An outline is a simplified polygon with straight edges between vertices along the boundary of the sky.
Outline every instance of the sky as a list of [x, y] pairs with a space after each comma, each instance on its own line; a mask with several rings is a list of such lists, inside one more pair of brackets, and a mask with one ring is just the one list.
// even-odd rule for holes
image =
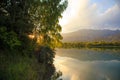
[[62, 17], [63, 15], [62, 19], [59, 20], [59, 23], [62, 27], [62, 33], [66, 33], [75, 31], [81, 29], [111, 29], [113, 30], [120, 29], [120, 0], [68, 0], [68, 5], [67, 9], [63, 12]]

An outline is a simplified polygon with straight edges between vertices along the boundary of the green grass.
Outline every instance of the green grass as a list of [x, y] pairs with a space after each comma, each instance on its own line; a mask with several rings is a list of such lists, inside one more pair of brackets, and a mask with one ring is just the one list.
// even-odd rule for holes
[[37, 68], [38, 64], [39, 63], [37, 63], [35, 58], [33, 57], [30, 58], [30, 57], [18, 55], [17, 56], [15, 55], [8, 55], [10, 54], [6, 55], [4, 53], [0, 53], [0, 80], [37, 80], [38, 76], [38, 71], [37, 73], [38, 66]]
[[[54, 56], [51, 57], [50, 55], [53, 55], [51, 54], [56, 55], [54, 54], [50, 51], [43, 50], [43, 52], [40, 51], [39, 53], [41, 54], [39, 57], [34, 54], [33, 53], [30, 57], [27, 53], [26, 55], [20, 54], [20, 52], [13, 52], [13, 54], [9, 51], [7, 51], [3, 50], [5, 51], [0, 50], [0, 80], [52, 80], [51, 78], [54, 73], [56, 72], [53, 62], [50, 63], [50, 62], [53, 58]], [[45, 60], [41, 58], [43, 54], [47, 54], [44, 56], [46, 60]], [[39, 62], [38, 59], [41, 59], [42, 61], [43, 62]], [[45, 48], [46, 50], [46, 47]]]

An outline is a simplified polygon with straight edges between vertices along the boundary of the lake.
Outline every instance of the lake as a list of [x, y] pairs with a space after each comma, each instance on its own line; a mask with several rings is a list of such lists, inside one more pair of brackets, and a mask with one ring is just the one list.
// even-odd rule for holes
[[63, 75], [60, 77], [64, 80], [120, 80], [120, 51], [119, 49], [115, 50], [117, 49], [56, 49], [55, 63], [54, 61], [54, 63], [57, 70], [62, 72]]

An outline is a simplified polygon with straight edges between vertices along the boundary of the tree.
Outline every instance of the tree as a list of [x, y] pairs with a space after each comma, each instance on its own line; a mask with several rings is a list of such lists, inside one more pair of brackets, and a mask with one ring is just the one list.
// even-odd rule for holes
[[[11, 80], [20, 78], [21, 76], [23, 79], [24, 80], [29, 80], [29, 76], [30, 78], [31, 76], [31, 80], [38, 80], [33, 77], [32, 77], [34, 73], [41, 76], [39, 76], [41, 80], [50, 80], [51, 75], [54, 74], [55, 69], [53, 63], [53, 59], [55, 55], [54, 49], [57, 44], [59, 43], [62, 38], [59, 32], [61, 31], [61, 27], [59, 24], [59, 18], [63, 17], [61, 15], [61, 14], [65, 9], [67, 5], [67, 1], [65, 0], [0, 0], [0, 57], [1, 55], [0, 61], [1, 62], [3, 67], [0, 66], [0, 73], [2, 76], [0, 75], [0, 79], [4, 80], [5, 78], [6, 80], [5, 76], [7, 76], [9, 77], [6, 78]], [[33, 53], [35, 53], [34, 50], [36, 50], [36, 46], [38, 49], [39, 53], [37, 57], [35, 57]], [[29, 35], [31, 35], [36, 36], [31, 38], [30, 38]], [[8, 71], [9, 73], [13, 73], [15, 74], [10, 74], [8, 75]], [[42, 60], [45, 60], [41, 62], [43, 63], [38, 62]], [[20, 76], [19, 74], [19, 70], [21, 71]], [[38, 46], [36, 43], [37, 41], [39, 44]], [[30, 66], [31, 64], [35, 66]], [[24, 70], [26, 73], [26, 74], [23, 72]], [[42, 67], [43, 69], [43, 70], [41, 69]], [[6, 72], [5, 73], [5, 74], [2, 73]], [[38, 67], [40, 66], [41, 68]], [[22, 69], [23, 71], [20, 70]], [[47, 74], [47, 78], [46, 76]]]
[[65, 0], [1, 0], [0, 3], [0, 26], [4, 26], [5, 27], [7, 32], [14, 32], [17, 36], [19, 42], [20, 40], [21, 44], [21, 45], [27, 42], [25, 40], [25, 35], [27, 39], [29, 34], [34, 34], [37, 40], [41, 45], [50, 46], [53, 48], [59, 43], [62, 38], [62, 37], [59, 32], [61, 31], [61, 26], [59, 24], [59, 18], [63, 17], [62, 16], [61, 13], [64, 11], [67, 6], [67, 1]]
[[38, 41], [38, 43], [40, 43], [42, 45], [49, 46], [53, 48], [57, 45], [58, 45], [58, 44], [62, 38], [62, 37], [59, 32], [61, 31], [61, 26], [59, 24], [59, 18], [63, 17], [62, 16], [61, 13], [64, 11], [67, 6], [67, 2], [66, 0], [60, 1], [62, 0], [36, 0], [33, 4], [29, 10], [29, 13], [31, 17], [31, 21], [32, 21], [35, 27], [34, 28], [34, 33], [33, 33], [36, 37]]

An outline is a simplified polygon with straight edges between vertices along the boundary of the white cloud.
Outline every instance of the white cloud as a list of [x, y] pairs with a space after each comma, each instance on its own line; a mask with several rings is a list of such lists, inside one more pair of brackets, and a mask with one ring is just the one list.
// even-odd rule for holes
[[[105, 11], [102, 15], [98, 15], [98, 16], [94, 21], [93, 19], [94, 22], [92, 23], [93, 27], [95, 25], [99, 28], [110, 28], [108, 29], [116, 28], [120, 28], [120, 9], [117, 4], [113, 6]], [[97, 21], [95, 21], [95, 20], [96, 20]]]
[[[119, 16], [120, 12], [120, 7], [118, 7], [117, 3], [111, 7], [107, 9], [107, 10], [102, 13], [100, 13], [100, 7], [102, 7], [97, 5], [99, 4], [97, 3], [90, 4], [90, 0], [68, 0], [69, 4], [68, 3], [68, 8], [66, 10], [63, 15], [63, 17], [60, 21], [60, 25], [61, 24], [63, 28], [63, 32], [67, 32], [76, 30], [84, 28], [96, 28], [100, 29], [104, 28], [108, 28], [110, 29], [114, 27], [115, 28], [120, 28], [120, 14]], [[103, 7], [103, 5], [101, 6]], [[106, 6], [105, 4], [104, 6]]]
[[119, 7], [120, 7], [120, 0], [115, 0]]

